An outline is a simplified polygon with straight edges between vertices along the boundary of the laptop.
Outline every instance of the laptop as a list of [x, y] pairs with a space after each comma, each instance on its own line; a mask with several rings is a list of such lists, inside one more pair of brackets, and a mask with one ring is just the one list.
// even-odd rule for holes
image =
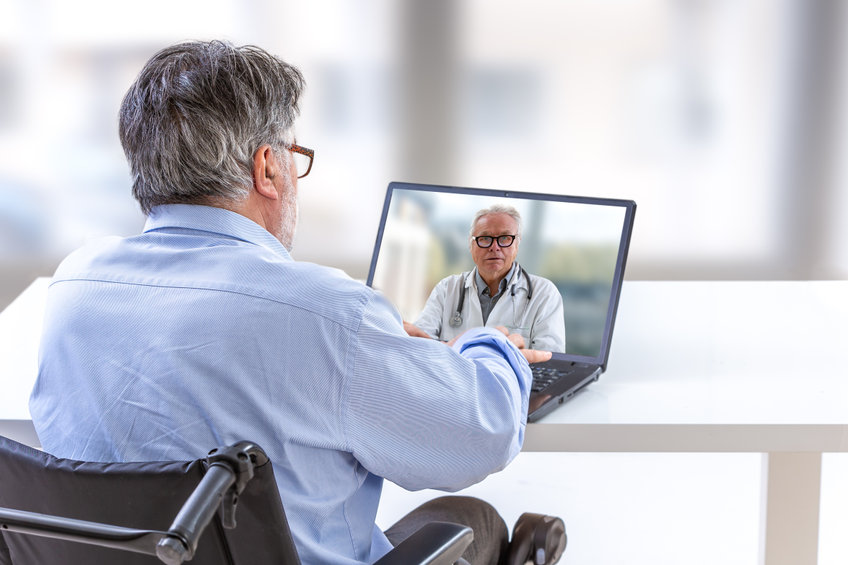
[[[397, 307], [405, 321], [414, 323], [420, 317], [435, 286], [443, 279], [452, 275], [473, 273], [474, 266], [469, 247], [470, 225], [476, 212], [496, 204], [511, 206], [521, 214], [523, 228], [515, 261], [525, 272], [551, 281], [553, 287], [535, 278], [554, 300], [562, 299], [562, 323], [558, 317], [549, 330], [559, 335], [550, 361], [530, 365], [534, 376], [528, 420], [536, 421], [598, 379], [606, 369], [636, 208], [634, 201], [627, 200], [392, 182], [388, 186], [367, 280], [368, 285], [380, 291]], [[499, 301], [509, 300], [515, 316], [521, 317], [524, 299], [529, 306], [530, 293], [504, 292]], [[524, 320], [519, 333], [530, 333], [535, 322]], [[450, 307], [467, 311], [469, 302], [455, 299], [459, 304]]]

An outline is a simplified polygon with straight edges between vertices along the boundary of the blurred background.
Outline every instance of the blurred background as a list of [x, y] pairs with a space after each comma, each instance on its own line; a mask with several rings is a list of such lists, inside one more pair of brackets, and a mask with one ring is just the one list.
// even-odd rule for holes
[[298, 141], [316, 150], [314, 171], [300, 183], [300, 225], [293, 256], [342, 268], [355, 278], [366, 278], [386, 185], [392, 180], [632, 199], [639, 204], [627, 275], [631, 279], [844, 279], [848, 271], [848, 201], [846, 85], [846, 3], [835, 0], [392, 0], [230, 0], [121, 2], [93, 0], [0, 0], [0, 309], [39, 275], [50, 275], [64, 255], [94, 236], [138, 233], [144, 220], [130, 193], [129, 176], [117, 136], [117, 111], [123, 94], [146, 60], [157, 50], [179, 40], [220, 38], [259, 45], [301, 68], [309, 82], [298, 126]]

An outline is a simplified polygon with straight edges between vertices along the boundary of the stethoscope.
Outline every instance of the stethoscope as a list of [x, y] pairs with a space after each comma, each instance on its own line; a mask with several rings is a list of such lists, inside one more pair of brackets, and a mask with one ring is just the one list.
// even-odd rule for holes
[[[463, 274], [463, 283], [460, 288], [460, 292], [457, 306], [454, 314], [449, 321], [449, 325], [452, 327], [458, 327], [462, 325], [463, 321], [461, 313], [464, 303], [467, 277], [470, 276], [471, 272]], [[518, 265], [519, 272], [518, 279], [523, 274], [527, 282], [527, 295], [528, 305], [533, 294], [532, 283], [528, 273], [526, 271], [522, 266]], [[510, 295], [514, 298], [516, 289], [516, 283], [512, 283]]]

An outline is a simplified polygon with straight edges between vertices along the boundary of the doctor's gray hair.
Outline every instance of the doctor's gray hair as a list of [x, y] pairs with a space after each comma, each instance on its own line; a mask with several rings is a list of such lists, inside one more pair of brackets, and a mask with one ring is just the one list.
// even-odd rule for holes
[[296, 68], [255, 46], [236, 47], [226, 41], [181, 43], [161, 50], [148, 61], [123, 99], [119, 116], [120, 139], [131, 170], [133, 193], [146, 215], [155, 205], [175, 203], [210, 203], [218, 201], [236, 201], [246, 198], [252, 185], [253, 155], [260, 146], [268, 143], [282, 162], [288, 164], [288, 152], [282, 151], [290, 139], [295, 118], [299, 113], [298, 101], [304, 87], [303, 77]]
[[469, 234], [470, 236], [474, 236], [474, 229], [478, 221], [484, 216], [494, 214], [507, 214], [515, 220], [517, 225], [517, 234], [520, 239], [522, 232], [522, 220], [520, 214], [514, 207], [500, 204], [495, 204], [484, 209], [479, 210], [475, 215], [471, 223]]

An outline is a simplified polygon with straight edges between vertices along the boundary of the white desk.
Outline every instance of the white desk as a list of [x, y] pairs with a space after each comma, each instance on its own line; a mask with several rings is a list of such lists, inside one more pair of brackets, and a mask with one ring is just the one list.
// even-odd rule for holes
[[608, 370], [599, 381], [528, 430], [524, 449], [532, 451], [605, 452], [763, 452], [762, 564], [813, 565], [817, 562], [821, 452], [848, 452], [848, 373], [845, 361], [848, 339], [848, 281], [827, 282], [626, 282], [621, 301]]
[[[625, 282], [608, 372], [596, 383], [538, 423], [527, 426], [525, 451], [614, 452], [763, 452], [762, 564], [813, 565], [817, 562], [821, 453], [848, 451], [848, 381], [843, 360], [848, 333], [848, 281], [827, 282]], [[0, 400], [0, 433], [32, 444], [35, 440], [26, 406], [36, 369], [36, 355], [46, 281], [40, 278], [0, 315], [0, 363], [4, 392]]]
[[20, 295], [0, 313], [0, 384], [0, 434], [20, 442], [34, 446], [40, 445], [31, 421], [28, 405], [28, 399], [37, 375], [38, 348], [42, 325], [44, 309], [49, 278], [43, 277], [37, 279]]

